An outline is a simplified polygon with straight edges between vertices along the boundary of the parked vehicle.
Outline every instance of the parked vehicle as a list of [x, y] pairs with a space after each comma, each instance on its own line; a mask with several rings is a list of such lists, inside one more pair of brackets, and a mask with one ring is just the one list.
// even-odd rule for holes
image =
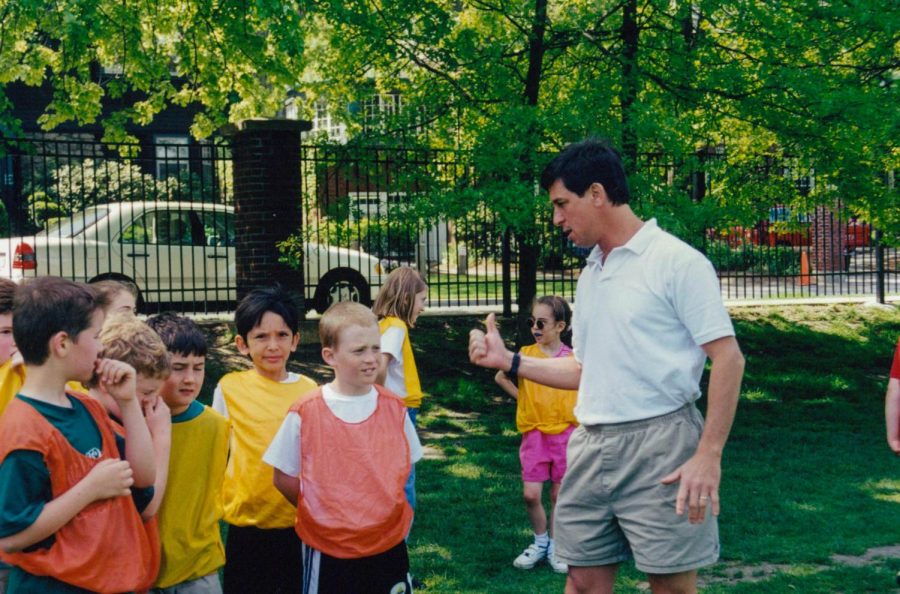
[[[769, 209], [769, 217], [752, 227], [734, 226], [722, 231], [710, 230], [708, 234], [710, 239], [724, 239], [731, 247], [738, 247], [743, 244], [766, 246], [809, 247], [811, 243], [810, 232], [812, 224], [809, 216], [804, 214], [793, 215], [789, 207], [778, 205]], [[843, 226], [844, 248], [848, 253], [858, 248], [869, 247], [871, 243], [871, 226], [867, 223], [858, 220], [854, 217], [845, 220], [835, 217], [833, 224]]]
[[[171, 303], [236, 300], [236, 276], [234, 215], [232, 207], [222, 204], [178, 202], [123, 202], [92, 206], [67, 218], [57, 220], [33, 236], [0, 239], [0, 275], [16, 280], [41, 275], [55, 275], [86, 282], [107, 278], [129, 280], [138, 285], [143, 303]], [[347, 300], [370, 304], [383, 282], [381, 264], [378, 259], [362, 251], [307, 242], [304, 246], [305, 307], [323, 312], [333, 302]]]

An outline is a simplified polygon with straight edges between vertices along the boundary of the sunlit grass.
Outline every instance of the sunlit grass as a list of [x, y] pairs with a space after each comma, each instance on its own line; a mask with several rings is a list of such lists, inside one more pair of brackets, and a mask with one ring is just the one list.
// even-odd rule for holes
[[[855, 305], [740, 308], [732, 309], [738, 339], [748, 361], [737, 418], [723, 458], [720, 528], [723, 562], [700, 572], [704, 594], [814, 594], [895, 592], [894, 573], [900, 569], [900, 559], [877, 559], [859, 568], [834, 563], [832, 554], [860, 556], [872, 548], [900, 544], [900, 459], [889, 451], [884, 438], [883, 397], [893, 350], [900, 332], [900, 311]], [[433, 594], [536, 594], [562, 592], [565, 579], [542, 565], [528, 572], [512, 568], [512, 560], [529, 542], [530, 530], [524, 507], [518, 453], [520, 438], [515, 428], [515, 404], [494, 384], [493, 373], [470, 365], [467, 358], [468, 329], [478, 326], [482, 316], [422, 318], [410, 334], [426, 396], [418, 419], [424, 442], [442, 455], [423, 460], [417, 467], [418, 509], [409, 542], [413, 572]], [[616, 586], [616, 594], [646, 593], [646, 578], [630, 564], [623, 565]], [[305, 361], [319, 363], [318, 346], [300, 346], [298, 369], [306, 370]], [[506, 339], [513, 325], [509, 319], [499, 320]], [[225, 366], [214, 363], [208, 373], [221, 375]]]

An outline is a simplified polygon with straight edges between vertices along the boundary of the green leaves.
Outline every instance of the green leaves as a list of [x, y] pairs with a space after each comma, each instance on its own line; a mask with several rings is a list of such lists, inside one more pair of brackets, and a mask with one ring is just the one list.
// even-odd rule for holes
[[[139, 97], [136, 104], [125, 108], [104, 122], [108, 138], [127, 138], [123, 127], [129, 122], [147, 125], [169, 104], [197, 104], [201, 108], [191, 132], [206, 137], [222, 124], [244, 118], [275, 115], [288, 91], [303, 76], [304, 18], [298, 1], [172, 0], [162, 3], [149, 0], [71, 0], [48, 3], [32, 0], [0, 0], [0, 83], [21, 82], [32, 87], [48, 81], [55, 93], [39, 123], [48, 130], [66, 121], [92, 122], [100, 115], [102, 101], [135, 92]], [[9, 122], [10, 113], [2, 114]]]

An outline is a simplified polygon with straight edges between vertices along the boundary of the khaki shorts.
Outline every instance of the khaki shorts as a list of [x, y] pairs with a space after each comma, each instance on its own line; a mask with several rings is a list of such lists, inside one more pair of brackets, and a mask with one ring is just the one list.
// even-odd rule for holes
[[670, 574], [691, 570], [714, 563], [719, 555], [718, 524], [710, 509], [703, 524], [689, 524], [687, 511], [680, 517], [674, 511], [679, 484], [663, 485], [659, 481], [677, 468], [694, 454], [703, 428], [703, 419], [696, 407], [692, 404], [668, 414], [636, 422], [578, 427], [571, 436], [568, 448], [568, 469], [561, 486], [556, 507], [554, 532], [557, 558], [572, 566], [603, 566], [633, 559], [638, 569], [650, 574]]

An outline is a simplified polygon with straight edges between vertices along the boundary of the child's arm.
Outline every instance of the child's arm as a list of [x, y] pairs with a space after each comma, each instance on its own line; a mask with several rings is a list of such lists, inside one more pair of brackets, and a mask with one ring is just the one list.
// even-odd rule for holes
[[148, 427], [136, 395], [136, 373], [133, 367], [120, 361], [109, 359], [102, 359], [98, 365], [99, 389], [105, 391], [118, 402], [121, 414], [121, 420], [126, 432], [125, 455], [134, 473], [134, 486], [140, 488], [152, 486], [155, 480], [156, 468], [154, 457], [154, 448]]
[[274, 468], [273, 485], [292, 505], [296, 506], [299, 498], [300, 488], [300, 467], [301, 461], [299, 444], [300, 440], [301, 422], [299, 414], [293, 412], [289, 412], [263, 457], [263, 461]]
[[386, 380], [387, 375], [388, 367], [393, 357], [389, 353], [381, 352], [379, 358], [380, 363], [375, 383], [383, 386]]
[[496, 383], [506, 392], [515, 399], [518, 399], [518, 386], [510, 380], [504, 371], [500, 370], [495, 376]]
[[273, 483], [275, 487], [292, 505], [296, 506], [299, 498], [300, 484], [299, 478], [290, 476], [277, 468], [274, 469]]
[[146, 405], [144, 414], [152, 439], [156, 469], [156, 478], [154, 484], [154, 495], [150, 502], [141, 514], [143, 519], [147, 520], [155, 516], [161, 504], [166, 490], [169, 466], [171, 442], [171, 411], [162, 398], [157, 398], [156, 403]]
[[127, 461], [115, 459], [105, 459], [96, 464], [87, 475], [71, 488], [46, 504], [34, 522], [22, 531], [0, 539], [0, 549], [7, 553], [18, 552], [47, 538], [56, 532], [75, 517], [82, 509], [98, 500], [130, 495], [130, 486], [134, 483], [132, 469]]
[[885, 414], [887, 433], [887, 440], [890, 448], [895, 454], [900, 455], [900, 379], [892, 377], [889, 381], [885, 397]]

